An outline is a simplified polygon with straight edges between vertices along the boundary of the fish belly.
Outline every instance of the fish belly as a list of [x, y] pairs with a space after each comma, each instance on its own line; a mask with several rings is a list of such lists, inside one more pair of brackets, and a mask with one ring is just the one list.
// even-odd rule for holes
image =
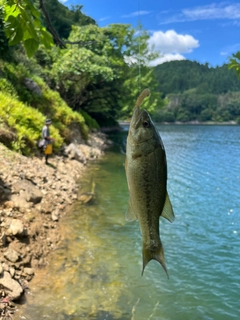
[[131, 206], [134, 213], [139, 221], [143, 237], [143, 241], [149, 245], [159, 237], [159, 218], [163, 209], [166, 196], [166, 168], [164, 162], [162, 159], [162, 154], [160, 148], [156, 148], [155, 151], [149, 154], [130, 161], [128, 163], [128, 182], [129, 186]]

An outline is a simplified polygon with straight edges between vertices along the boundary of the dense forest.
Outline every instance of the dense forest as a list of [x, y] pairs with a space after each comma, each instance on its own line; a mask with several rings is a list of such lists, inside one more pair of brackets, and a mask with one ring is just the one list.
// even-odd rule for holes
[[[136, 29], [126, 24], [113, 24], [100, 28], [94, 20], [82, 13], [83, 6], [79, 5], [68, 8], [57, 0], [8, 0], [0, 0], [0, 101], [1, 105], [0, 116], [0, 129], [11, 130], [14, 135], [11, 147], [26, 154], [31, 153], [39, 134], [39, 128], [46, 117], [53, 119], [56, 148], [68, 140], [70, 124], [76, 123], [80, 126], [83, 137], [86, 138], [90, 130], [105, 126], [115, 126], [118, 119], [129, 119], [136, 99], [142, 89], [148, 88], [152, 91], [150, 98], [145, 100], [143, 105], [155, 121], [166, 122], [210, 121], [219, 122], [229, 121], [240, 122], [240, 83], [234, 71], [226, 65], [214, 68], [191, 61], [174, 61], [151, 67], [151, 62], [160, 55], [150, 50], [148, 44], [150, 34], [139, 25]], [[229, 65], [238, 71], [239, 58], [236, 54]], [[29, 82], [33, 83], [39, 94], [33, 93], [29, 88]]]
[[164, 63], [155, 67], [155, 72], [159, 85], [159, 89], [162, 93], [162, 97], [166, 99], [167, 104], [163, 110], [159, 110], [155, 115], [155, 120], [170, 122], [179, 121], [184, 122], [197, 120], [202, 122], [207, 121], [221, 122], [228, 121], [236, 121], [240, 123], [240, 82], [235, 72], [226, 65], [219, 67], [211, 67], [207, 64], [202, 65], [196, 62], [186, 60], [184, 61], [175, 61]]

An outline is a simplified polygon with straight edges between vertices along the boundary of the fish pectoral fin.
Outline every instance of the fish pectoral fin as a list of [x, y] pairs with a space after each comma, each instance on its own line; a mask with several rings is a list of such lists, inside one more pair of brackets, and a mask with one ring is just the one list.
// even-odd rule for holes
[[164, 206], [161, 216], [163, 217], [169, 221], [172, 222], [176, 219], [175, 218], [171, 202], [169, 198], [168, 194], [167, 192]]
[[133, 221], [137, 219], [137, 218], [132, 209], [131, 205], [131, 201], [129, 199], [129, 203], [128, 208], [125, 215], [125, 219], [128, 221]]

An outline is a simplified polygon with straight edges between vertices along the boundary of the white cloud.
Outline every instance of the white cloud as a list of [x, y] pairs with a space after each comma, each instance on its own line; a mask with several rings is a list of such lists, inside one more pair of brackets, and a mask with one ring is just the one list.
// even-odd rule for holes
[[129, 57], [130, 56], [124, 56], [124, 58], [125, 62], [129, 65], [138, 63], [138, 58], [133, 56]]
[[101, 18], [98, 20], [101, 21], [101, 22], [109, 19], [111, 17], [109, 16]]
[[69, 0], [57, 0], [62, 3], [65, 3]]
[[154, 48], [162, 53], [188, 53], [192, 52], [193, 49], [199, 47], [199, 42], [195, 38], [190, 35], [186, 34], [185, 35], [181, 34], [177, 34], [174, 30], [169, 30], [165, 32], [159, 31], [157, 31], [153, 32], [152, 36], [150, 37], [149, 42], [150, 47], [154, 45]]
[[178, 60], [186, 60], [186, 59], [183, 55], [179, 54], [163, 54], [165, 55], [161, 56], [158, 58], [152, 61], [151, 60], [150, 66], [156, 66], [165, 62], [173, 61]]
[[220, 2], [219, 4], [215, 3], [203, 6], [198, 6], [196, 7], [183, 9], [181, 12], [175, 15], [168, 17], [164, 14], [160, 13], [158, 17], [160, 21], [160, 24], [166, 24], [178, 22], [194, 21], [199, 20], [212, 20], [219, 19], [240, 20], [240, 3], [230, 4], [225, 3], [227, 2]]
[[149, 44], [149, 48], [160, 52], [161, 56], [150, 63], [152, 66], [168, 61], [178, 60], [182, 60], [187, 59], [181, 54], [192, 52], [195, 48], [199, 47], [199, 41], [190, 35], [186, 34], [178, 34], [173, 30], [169, 30], [165, 32], [161, 31], [157, 31], [153, 32], [149, 39], [148, 44]]
[[137, 12], [133, 12], [129, 14], [121, 16], [123, 17], [121, 18], [129, 18], [138, 16], [147, 15], [151, 13], [151, 11], [135, 11]]
[[240, 4], [237, 4], [227, 5], [224, 3], [216, 4], [215, 2], [214, 4], [198, 7], [191, 9], [186, 9], [182, 11], [184, 16], [189, 19], [192, 20], [204, 20], [223, 19], [239, 19], [240, 17]]

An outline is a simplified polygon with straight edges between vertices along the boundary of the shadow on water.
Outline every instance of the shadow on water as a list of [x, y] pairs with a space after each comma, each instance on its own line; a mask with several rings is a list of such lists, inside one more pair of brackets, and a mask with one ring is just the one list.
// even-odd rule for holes
[[128, 128], [128, 126], [124, 126], [122, 130], [117, 131], [109, 133], [108, 132], [108, 137], [112, 142], [113, 140], [113, 144], [108, 151], [125, 154], [126, 152], [126, 143]]

